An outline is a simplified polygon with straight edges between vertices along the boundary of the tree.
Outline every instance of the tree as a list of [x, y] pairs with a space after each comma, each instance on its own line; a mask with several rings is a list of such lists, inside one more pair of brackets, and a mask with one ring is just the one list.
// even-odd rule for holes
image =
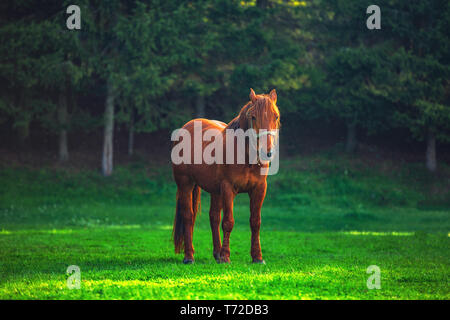
[[326, 75], [319, 106], [316, 110], [324, 119], [341, 121], [345, 124], [347, 132], [345, 146], [345, 150], [350, 153], [356, 150], [359, 130], [363, 130], [367, 133], [373, 134], [389, 128], [392, 111], [386, 98], [386, 89], [384, 83], [386, 60], [386, 51], [383, 37], [378, 30], [368, 30], [366, 24], [366, 10], [368, 5], [359, 1], [328, 0], [313, 3], [313, 12], [310, 21], [311, 28], [318, 43], [318, 48], [321, 53], [317, 65], [322, 66]]
[[436, 171], [437, 167], [436, 154], [436, 141], [450, 142], [450, 106], [448, 100], [450, 68], [442, 64], [431, 56], [424, 58], [418, 57], [410, 53], [403, 51], [399, 51], [393, 56], [398, 72], [394, 75], [397, 82], [392, 88], [390, 97], [396, 106], [396, 119], [398, 124], [407, 127], [416, 139], [421, 140], [425, 140], [426, 144], [425, 160], [427, 169], [432, 172]]
[[80, 77], [79, 68], [72, 62], [76, 57], [74, 53], [74, 44], [69, 33], [65, 31], [60, 18], [55, 12], [60, 13], [64, 10], [59, 3], [53, 3], [44, 7], [37, 2], [6, 2], [2, 4], [13, 14], [4, 19], [0, 26], [0, 36], [2, 40], [0, 68], [2, 87], [4, 91], [1, 95], [0, 111], [11, 119], [14, 127], [18, 130], [20, 142], [28, 137], [30, 124], [34, 120], [46, 129], [59, 134], [59, 158], [64, 161], [68, 159], [67, 131], [69, 123], [68, 111], [69, 97], [66, 95], [72, 93], [72, 86], [77, 83]]
[[173, 99], [184, 89], [187, 72], [182, 70], [190, 70], [191, 66], [199, 63], [195, 51], [197, 47], [189, 35], [200, 19], [199, 8], [190, 3], [176, 2], [162, 2], [158, 4], [148, 5], [138, 2], [128, 15], [120, 17], [116, 30], [117, 39], [122, 59], [116, 63], [118, 81], [117, 86], [117, 102], [119, 107], [118, 120], [128, 124], [129, 132], [129, 144], [128, 153], [133, 154], [134, 132], [149, 132], [172, 125], [179, 120], [177, 116], [183, 109], [167, 99], [169, 95]]
[[391, 117], [391, 112], [386, 99], [386, 89], [383, 84], [386, 72], [383, 63], [384, 54], [382, 50], [378, 50], [374, 48], [368, 49], [364, 47], [356, 48], [344, 48], [337, 51], [327, 59], [326, 69], [327, 71], [327, 84], [329, 87], [329, 95], [323, 106], [330, 114], [344, 121], [347, 127], [346, 145], [345, 150], [350, 153], [355, 151], [357, 142], [357, 137], [356, 132], [357, 128], [365, 128], [368, 133], [379, 132], [381, 128], [389, 126], [389, 120]]
[[398, 125], [408, 128], [416, 139], [426, 141], [425, 161], [427, 169], [432, 172], [437, 170], [436, 151], [436, 141], [450, 142], [450, 84], [449, 80], [450, 70], [449, 64], [450, 54], [448, 21], [450, 17], [450, 4], [446, 1], [435, 0], [428, 3], [411, 3], [407, 1], [398, 1], [389, 9], [395, 19], [388, 19], [385, 24], [392, 31], [391, 38], [395, 41], [391, 56], [391, 83], [389, 98], [395, 106], [395, 114]]

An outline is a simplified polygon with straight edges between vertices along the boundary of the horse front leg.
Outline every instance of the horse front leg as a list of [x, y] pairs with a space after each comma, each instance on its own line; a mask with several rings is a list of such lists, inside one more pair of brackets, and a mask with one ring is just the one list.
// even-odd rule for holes
[[230, 235], [234, 225], [233, 208], [233, 202], [236, 194], [230, 184], [224, 183], [222, 186], [221, 195], [223, 207], [223, 219], [222, 223], [223, 237], [223, 242], [222, 247], [220, 251], [220, 257], [219, 261], [222, 263], [230, 263], [230, 243], [229, 245]]
[[211, 194], [211, 202], [209, 215], [210, 217], [210, 224], [212, 232], [213, 246], [213, 255], [217, 262], [220, 262], [221, 241], [220, 236], [220, 225], [222, 205], [222, 199], [220, 194]]
[[262, 205], [265, 197], [267, 185], [266, 182], [255, 187], [249, 194], [250, 196], [250, 225], [252, 234], [251, 239], [251, 254], [253, 262], [254, 263], [266, 264], [262, 257], [260, 241], [261, 212]]

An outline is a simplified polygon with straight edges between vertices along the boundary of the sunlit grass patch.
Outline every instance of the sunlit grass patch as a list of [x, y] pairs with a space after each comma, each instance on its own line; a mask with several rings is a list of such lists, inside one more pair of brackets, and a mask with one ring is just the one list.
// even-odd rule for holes
[[[281, 231], [270, 231], [262, 234], [263, 252], [267, 265], [251, 265], [249, 253], [249, 234], [241, 230], [233, 231], [231, 265], [216, 264], [212, 256], [210, 232], [200, 227], [196, 232], [194, 242], [196, 249], [196, 264], [188, 266], [181, 263], [182, 256], [175, 255], [170, 241], [170, 231], [150, 228], [124, 229], [91, 228], [87, 229], [74, 229], [70, 232], [14, 233], [0, 237], [2, 275], [1, 273], [0, 297], [23, 299], [247, 299], [323, 299], [424, 298], [443, 299], [448, 298], [449, 292], [446, 279], [449, 275], [448, 251], [450, 239], [437, 235], [428, 235], [424, 238], [407, 236], [379, 236], [368, 233], [355, 236], [350, 233], [335, 232], [321, 233], [301, 233]], [[373, 264], [379, 265], [382, 273], [382, 290], [368, 290], [366, 286], [367, 277], [366, 268]], [[72, 264], [78, 265], [81, 270], [81, 290], [68, 290], [66, 268]]]
[[394, 232], [396, 231], [390, 232], [380, 232], [362, 231], [346, 231], [341, 233], [348, 235], [362, 235], [381, 236], [413, 236], [414, 234], [414, 232]]

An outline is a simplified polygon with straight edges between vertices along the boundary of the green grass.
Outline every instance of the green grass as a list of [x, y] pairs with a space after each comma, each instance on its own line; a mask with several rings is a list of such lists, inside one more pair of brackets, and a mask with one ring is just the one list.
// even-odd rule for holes
[[[441, 176], [431, 177], [417, 164], [400, 165], [381, 163], [375, 164], [334, 154], [323, 154], [282, 162], [279, 175], [269, 177], [269, 189], [262, 215], [261, 244], [266, 265], [251, 265], [248, 196], [238, 195], [235, 206], [235, 227], [231, 236], [231, 265], [217, 265], [212, 256], [212, 244], [208, 218], [209, 198], [207, 192], [202, 194], [202, 213], [197, 220], [194, 236], [196, 264], [182, 265], [182, 255], [175, 255], [171, 241], [171, 228], [174, 212], [175, 187], [169, 166], [150, 166], [139, 161], [117, 169], [113, 177], [106, 179], [92, 171], [19, 168], [0, 168], [0, 298], [5, 299], [449, 299], [450, 247], [450, 217], [449, 168], [444, 166]], [[66, 270], [69, 265], [78, 265], [81, 270], [81, 290], [68, 290]], [[365, 284], [369, 275], [365, 271], [372, 264], [381, 268], [381, 289], [369, 290]]]

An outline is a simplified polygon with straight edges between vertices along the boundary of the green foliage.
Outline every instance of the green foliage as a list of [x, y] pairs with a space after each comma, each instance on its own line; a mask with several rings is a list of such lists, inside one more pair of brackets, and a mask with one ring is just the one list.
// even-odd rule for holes
[[395, 105], [395, 118], [399, 125], [409, 128], [415, 138], [422, 139], [428, 131], [433, 132], [437, 139], [443, 141], [450, 141], [450, 125], [449, 80], [450, 70], [448, 57], [450, 56], [449, 44], [448, 18], [450, 14], [450, 6], [448, 2], [437, 0], [430, 3], [419, 2], [412, 4], [398, 0], [396, 10], [402, 10], [402, 14], [398, 15], [395, 20], [387, 20], [387, 26], [396, 32], [392, 34], [392, 40], [399, 44], [399, 48], [391, 53], [390, 93], [388, 97]]
[[390, 99], [398, 105], [395, 116], [399, 124], [405, 126], [410, 129], [414, 136], [419, 139], [423, 139], [428, 129], [430, 129], [434, 132], [439, 140], [445, 141], [449, 141], [450, 137], [450, 105], [448, 102], [447, 92], [449, 84], [448, 79], [450, 72], [450, 66], [442, 64], [438, 61], [430, 57], [423, 58], [416, 56], [410, 52], [400, 51], [393, 56], [398, 71], [394, 76], [397, 83], [392, 86]]
[[[289, 136], [298, 135], [298, 121], [322, 123], [324, 127], [331, 121], [358, 128], [369, 134], [376, 134], [398, 127], [409, 129], [415, 138], [423, 139], [425, 132], [432, 132], [440, 142], [450, 142], [449, 117], [449, 29], [450, 5], [445, 0], [434, 0], [429, 3], [400, 0], [378, 2], [381, 8], [382, 30], [366, 29], [367, 3], [353, 0], [277, 1], [231, 1], [219, 0], [197, 1], [109, 1], [83, 0], [78, 2], [82, 15], [82, 30], [72, 31], [65, 29], [66, 9], [71, 1], [53, 2], [46, 6], [37, 1], [5, 1], [0, 6], [8, 13], [0, 23], [0, 120], [23, 135], [28, 133], [31, 124], [56, 134], [62, 128], [82, 132], [94, 129], [101, 125], [107, 83], [111, 83], [114, 89], [116, 120], [136, 132], [149, 132], [164, 128], [176, 128], [195, 116], [196, 108], [204, 109], [207, 117], [230, 120], [247, 100], [249, 87], [260, 93], [276, 88], [283, 117], [283, 126]], [[69, 123], [62, 124], [56, 121], [61, 92], [69, 101]]]
[[345, 48], [339, 49], [328, 58], [326, 67], [327, 69], [327, 84], [329, 92], [329, 97], [325, 102], [323, 107], [328, 114], [343, 120], [348, 124], [355, 124], [365, 128], [370, 132], [377, 132], [389, 125], [389, 120], [392, 113], [392, 108], [387, 102], [385, 98], [387, 94], [382, 83], [386, 78], [386, 64], [384, 64], [384, 51], [379, 48], [372, 48], [358, 47], [356, 48]]

